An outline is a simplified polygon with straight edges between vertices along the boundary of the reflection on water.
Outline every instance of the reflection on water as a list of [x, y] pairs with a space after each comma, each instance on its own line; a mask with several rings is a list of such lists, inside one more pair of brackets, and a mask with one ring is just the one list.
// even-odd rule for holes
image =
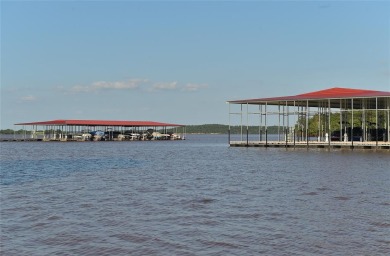
[[385, 255], [390, 251], [390, 156], [388, 152], [364, 152], [291, 149], [241, 148], [229, 148], [226, 135], [189, 135], [187, 141], [71, 143], [17, 142], [1, 142], [1, 252], [5, 255], [239, 255], [267, 254], [272, 255]]

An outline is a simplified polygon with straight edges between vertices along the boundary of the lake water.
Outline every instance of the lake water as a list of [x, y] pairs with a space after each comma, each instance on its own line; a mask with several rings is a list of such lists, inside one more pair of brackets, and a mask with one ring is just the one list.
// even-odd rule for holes
[[390, 152], [267, 148], [229, 148], [226, 135], [188, 135], [186, 141], [114, 142], [0, 142], [1, 150], [1, 241], [1, 255], [261, 255], [390, 255]]

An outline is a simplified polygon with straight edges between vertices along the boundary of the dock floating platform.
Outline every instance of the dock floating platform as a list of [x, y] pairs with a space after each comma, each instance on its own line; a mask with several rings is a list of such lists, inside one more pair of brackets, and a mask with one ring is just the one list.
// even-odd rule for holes
[[309, 142], [311, 143], [303, 142], [294, 142], [296, 143], [291, 142], [273, 141], [266, 142], [262, 141], [230, 141], [230, 147], [257, 147], [288, 148], [303, 148], [312, 149], [316, 148], [329, 149], [345, 149], [356, 150], [354, 149], [363, 150], [386, 150], [390, 151], [390, 142], [354, 142], [353, 144], [350, 142], [333, 142], [329, 143], [323, 142]]

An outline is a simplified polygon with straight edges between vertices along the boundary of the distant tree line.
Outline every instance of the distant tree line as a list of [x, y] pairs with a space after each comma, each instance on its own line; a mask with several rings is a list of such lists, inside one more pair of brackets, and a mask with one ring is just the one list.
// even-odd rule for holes
[[6, 129], [2, 129], [4, 130], [0, 130], [0, 134], [25, 134], [25, 133], [29, 134], [30, 132], [31, 131], [20, 129], [21, 130]]
[[[371, 129], [376, 127], [377, 124], [379, 128], [386, 127], [386, 113], [382, 111], [378, 113], [378, 121], [376, 118], [376, 111], [365, 111], [364, 118], [363, 117], [363, 111], [355, 111], [353, 117], [351, 113], [346, 112], [342, 114], [342, 127], [361, 127], [365, 126]], [[340, 113], [331, 113], [330, 116], [323, 114], [316, 114], [308, 119], [308, 134], [311, 136], [315, 136], [328, 129], [329, 125], [331, 131], [336, 131], [341, 129], [340, 122]], [[186, 133], [203, 134], [228, 134], [229, 125], [217, 124], [203, 124], [201, 125], [186, 125]], [[306, 118], [301, 115], [295, 125], [295, 130], [298, 132], [306, 129]], [[0, 131], [0, 134], [29, 134], [32, 133], [28, 130], [21, 129], [17, 130], [5, 129]], [[268, 126], [267, 130], [269, 134], [277, 134], [279, 129], [282, 134], [285, 128], [276, 126]], [[241, 134], [241, 126], [237, 125], [230, 127], [231, 134]], [[259, 134], [259, 126], [249, 126], [248, 131], [251, 134]], [[246, 127], [245, 124], [242, 128], [242, 132], [246, 134]], [[52, 130], [46, 130], [46, 134], [54, 131]], [[35, 131], [39, 133], [44, 131]], [[264, 133], [264, 127], [262, 127], [263, 131]]]
[[[331, 113], [330, 116], [323, 114], [316, 114], [308, 119], [308, 127], [307, 127], [309, 136], [316, 136], [322, 131], [327, 131], [329, 126], [331, 131], [337, 131], [342, 129], [340, 128], [360, 127], [360, 128], [365, 126], [369, 129], [374, 129], [378, 125], [379, 128], [383, 128], [386, 127], [386, 113], [382, 111], [378, 113], [378, 119], [376, 119], [376, 112], [371, 110], [366, 110], [363, 116], [363, 111], [355, 111], [353, 115], [349, 112], [342, 113], [340, 118], [340, 113]], [[298, 131], [306, 129], [306, 118], [304, 117], [300, 117], [295, 125], [295, 130]], [[341, 125], [339, 124], [341, 119]]]
[[[17, 130], [9, 129], [2, 129], [1, 131], [0, 129], [0, 134], [31, 134], [31, 131], [29, 130], [21, 129]], [[44, 131], [47, 135], [48, 134], [55, 132], [59, 133], [62, 131], [60, 130], [55, 130], [51, 129], [49, 130], [36, 130], [35, 133], [42, 133], [43, 135]]]

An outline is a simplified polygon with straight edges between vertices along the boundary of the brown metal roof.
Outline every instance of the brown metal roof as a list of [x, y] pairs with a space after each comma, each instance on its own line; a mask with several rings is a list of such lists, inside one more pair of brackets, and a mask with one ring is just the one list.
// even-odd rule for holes
[[104, 120], [67, 120], [59, 119], [61, 120], [42, 121], [36, 122], [18, 123], [14, 125], [54, 125], [61, 126], [59, 125], [78, 126], [111, 126], [134, 127], [179, 127], [184, 125], [165, 123], [149, 121], [126, 121]]

